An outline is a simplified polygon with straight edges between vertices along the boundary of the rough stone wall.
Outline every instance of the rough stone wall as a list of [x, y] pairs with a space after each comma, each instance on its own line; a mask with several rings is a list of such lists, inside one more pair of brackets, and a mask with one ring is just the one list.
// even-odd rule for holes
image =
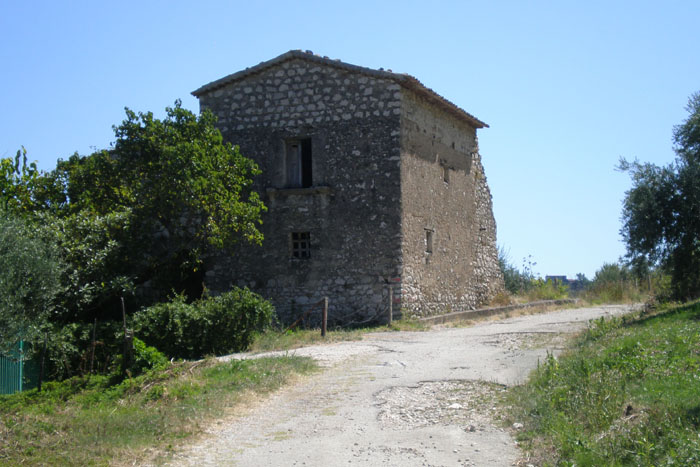
[[448, 115], [406, 90], [402, 98], [401, 145], [402, 244], [404, 267], [400, 285], [402, 311], [412, 315], [427, 315], [474, 308], [490, 300], [504, 286], [498, 265], [495, 222], [491, 207], [491, 197], [479, 156], [476, 129], [467, 124]]
[[[239, 245], [233, 254], [224, 254], [212, 260], [207, 276], [207, 286], [214, 291], [225, 290], [232, 285], [248, 286], [272, 301], [283, 321], [289, 321], [324, 296], [330, 297], [329, 320], [343, 324], [385, 314], [388, 307], [388, 281], [401, 275], [401, 246], [400, 133], [401, 87], [391, 80], [293, 58], [200, 96], [200, 105], [213, 111], [225, 139], [240, 146], [242, 154], [255, 159], [264, 173], [255, 180], [254, 189], [259, 192], [269, 210], [263, 216], [262, 231], [265, 239], [262, 247]], [[311, 138], [312, 187], [287, 189], [286, 148], [290, 138]], [[309, 232], [311, 241], [310, 258], [291, 258], [290, 232]]]

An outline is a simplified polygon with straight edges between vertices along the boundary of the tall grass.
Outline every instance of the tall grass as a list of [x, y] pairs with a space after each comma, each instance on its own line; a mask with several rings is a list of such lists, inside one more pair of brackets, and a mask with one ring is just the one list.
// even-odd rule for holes
[[599, 282], [594, 282], [585, 290], [581, 292], [580, 297], [592, 303], [630, 303], [646, 301], [648, 293], [642, 292], [636, 284], [630, 280], [619, 280], [621, 281]]
[[519, 439], [535, 462], [544, 465], [604, 466], [609, 465], [641, 465], [645, 466], [674, 465], [700, 465], [700, 304], [695, 303], [667, 311], [657, 316], [632, 320], [628, 318], [596, 321], [581, 337], [575, 348], [559, 359], [550, 354], [533, 374], [526, 385], [514, 388], [510, 395], [514, 410], [511, 421], [522, 422], [526, 427], [519, 435]]

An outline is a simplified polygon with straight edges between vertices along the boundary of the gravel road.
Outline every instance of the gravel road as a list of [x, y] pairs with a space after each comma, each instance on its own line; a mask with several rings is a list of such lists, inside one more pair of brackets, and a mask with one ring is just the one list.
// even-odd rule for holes
[[[315, 357], [324, 368], [322, 372], [305, 378], [247, 409], [212, 426], [197, 443], [181, 450], [172, 458], [169, 465], [187, 466], [222, 465], [251, 466], [509, 466], [515, 463], [520, 453], [511, 435], [492, 421], [495, 409], [488, 402], [489, 394], [525, 380], [528, 374], [547, 353], [560, 351], [567, 334], [583, 328], [589, 320], [604, 316], [619, 315], [633, 310], [631, 306], [605, 306], [563, 310], [486, 322], [463, 328], [435, 328], [426, 332], [390, 332], [369, 334], [361, 341], [307, 347], [289, 353]], [[250, 358], [243, 354], [226, 358]]]

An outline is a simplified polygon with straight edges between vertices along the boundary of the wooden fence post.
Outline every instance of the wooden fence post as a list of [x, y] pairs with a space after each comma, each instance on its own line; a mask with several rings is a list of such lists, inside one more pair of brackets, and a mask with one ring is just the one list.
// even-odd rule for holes
[[324, 302], [323, 306], [322, 319], [322, 327], [321, 332], [322, 338], [326, 336], [328, 305], [328, 297], [324, 297], [323, 302]]
[[393, 287], [390, 283], [389, 288], [389, 298], [388, 319], [388, 326], [392, 326], [393, 316]]
[[23, 392], [23, 380], [24, 376], [23, 372], [24, 360], [24, 353], [23, 340], [20, 339], [19, 344], [19, 351], [18, 355], [19, 361], [19, 392]]
[[127, 329], [126, 317], [125, 308], [124, 298], [120, 296], [121, 300], [121, 304], [123, 320], [124, 342], [122, 365], [122, 373], [127, 376], [132, 363], [132, 358], [133, 344]]
[[89, 372], [90, 376], [93, 372], [94, 364], [94, 360], [96, 341], [96, 332], [97, 318], [95, 318], [94, 321], [92, 333], [91, 346], [90, 367]]

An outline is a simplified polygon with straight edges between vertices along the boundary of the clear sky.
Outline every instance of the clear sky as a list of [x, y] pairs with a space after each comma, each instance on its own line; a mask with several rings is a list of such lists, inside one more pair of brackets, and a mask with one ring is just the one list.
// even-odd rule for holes
[[354, 64], [409, 74], [491, 126], [479, 132], [480, 150], [493, 197], [499, 240], [517, 266], [530, 254], [537, 273], [574, 276], [581, 271], [589, 277], [605, 262], [615, 262], [625, 251], [619, 235], [621, 200], [630, 185], [628, 175], [614, 171], [620, 157], [665, 164], [673, 160], [672, 127], [685, 119], [688, 95], [700, 90], [700, 3], [696, 1], [429, 1], [206, 1], [123, 1], [115, 2], [4, 1], [0, 7], [0, 85], [0, 157], [12, 157], [22, 144], [43, 171], [53, 169], [57, 159], [108, 147], [114, 138], [112, 126], [124, 120], [124, 107], [164, 116], [164, 108], [180, 98], [184, 107], [198, 112], [198, 102], [189, 93], [206, 83], [297, 48]]

